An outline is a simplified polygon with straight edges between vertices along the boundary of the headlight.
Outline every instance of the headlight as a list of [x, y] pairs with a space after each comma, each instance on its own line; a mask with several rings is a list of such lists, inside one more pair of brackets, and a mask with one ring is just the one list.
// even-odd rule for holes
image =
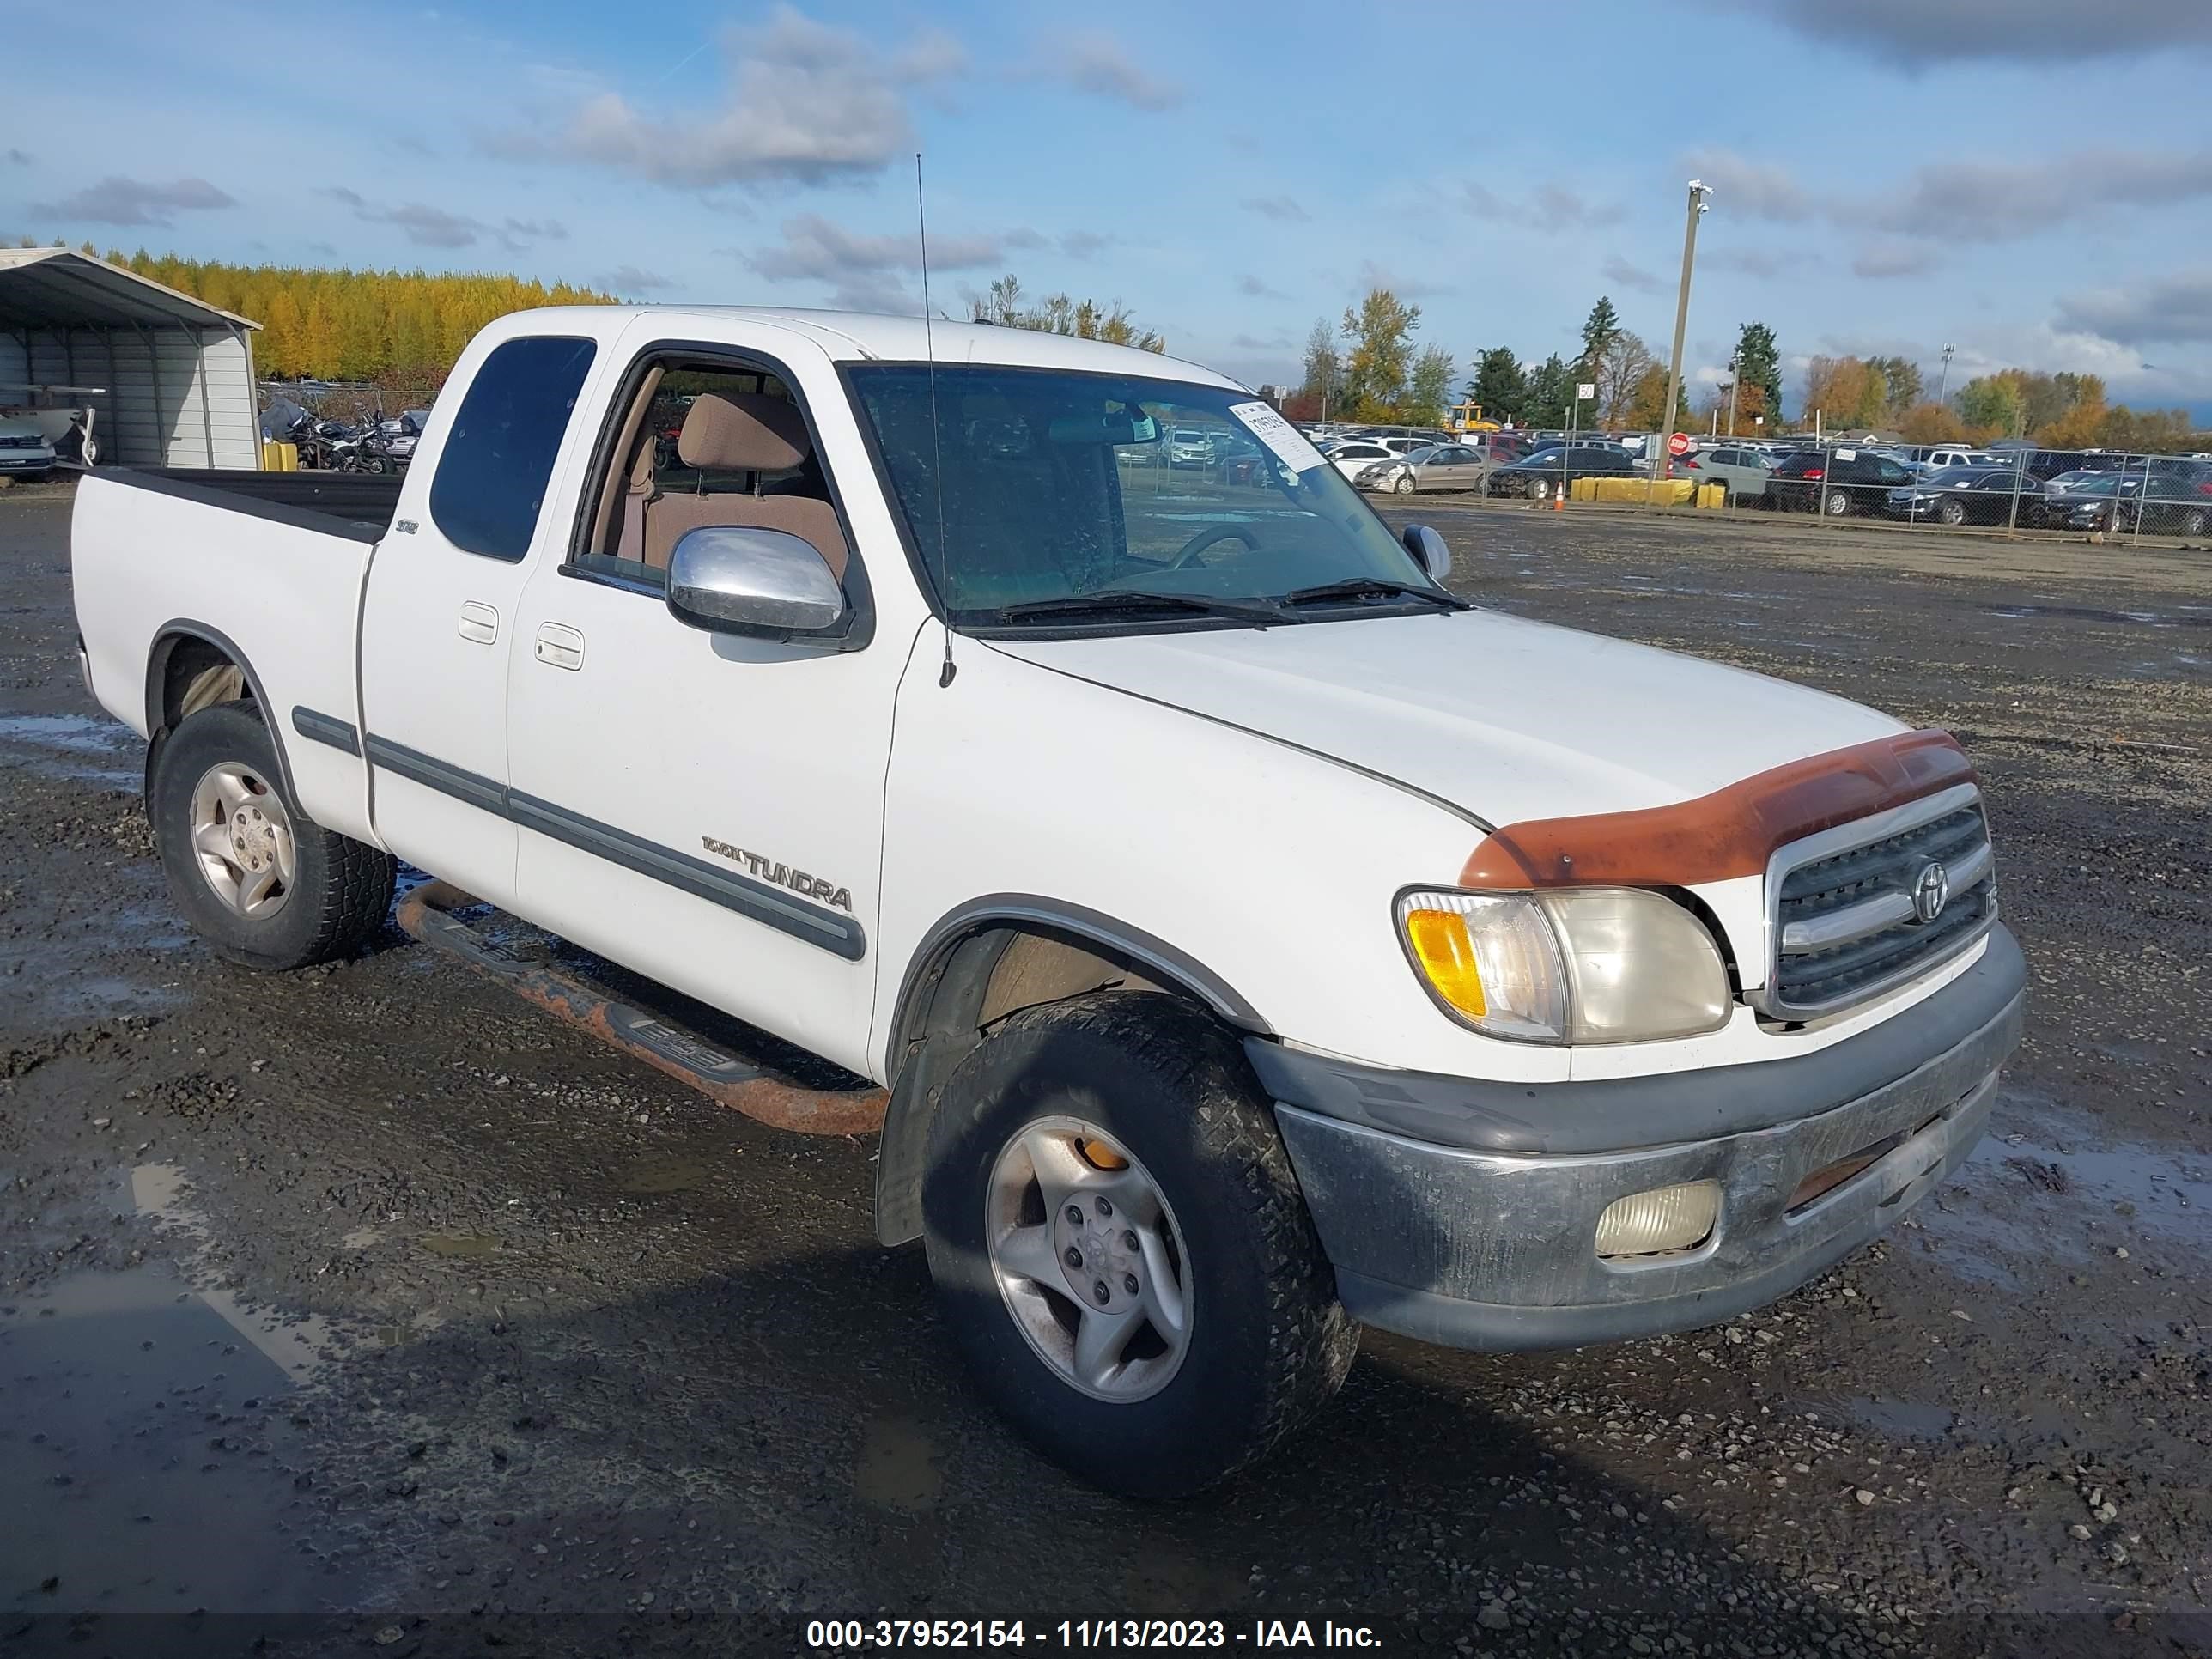
[[1731, 999], [1725, 968], [1711, 934], [1698, 918], [1660, 894], [1639, 889], [1591, 888], [1493, 895], [1429, 890], [1408, 890], [1396, 902], [1396, 921], [1409, 958], [1433, 996], [1455, 1019], [1486, 1035], [1525, 1041], [1594, 1044], [1656, 1040], [1716, 1030], [1728, 1021]]

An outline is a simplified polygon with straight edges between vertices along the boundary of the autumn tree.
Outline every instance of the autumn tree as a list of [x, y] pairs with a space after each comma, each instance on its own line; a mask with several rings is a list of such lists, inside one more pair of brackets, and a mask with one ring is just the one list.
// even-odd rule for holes
[[1466, 388], [1468, 399], [1480, 406], [1486, 418], [1502, 422], [1519, 422], [1524, 414], [1528, 397], [1528, 376], [1511, 347], [1501, 346], [1483, 351], [1475, 361], [1475, 374]]
[[1434, 344], [1423, 348], [1413, 361], [1408, 391], [1401, 408], [1401, 418], [1410, 424], [1437, 425], [1443, 422], [1450, 399], [1450, 382], [1455, 362], [1450, 351]]
[[1412, 336], [1420, 320], [1419, 307], [1405, 305], [1390, 289], [1372, 288], [1358, 307], [1346, 308], [1339, 331], [1351, 343], [1344, 363], [1343, 405], [1358, 419], [1371, 421], [1395, 419], [1411, 374]]
[[1668, 377], [1667, 370], [1654, 362], [1644, 368], [1630, 391], [1621, 423], [1632, 431], [1657, 432], [1666, 420], [1666, 394]]
[[1592, 307], [1581, 331], [1582, 349], [1574, 364], [1583, 380], [1597, 380], [1603, 363], [1623, 330], [1618, 314], [1608, 296], [1601, 296]]
[[1559, 428], [1566, 425], [1570, 418], [1577, 371], [1555, 352], [1527, 374], [1523, 412], [1526, 424], [1537, 428]]
[[110, 249], [106, 259], [263, 325], [254, 344], [255, 363], [263, 373], [277, 377], [374, 381], [413, 391], [435, 389], [468, 341], [487, 323], [515, 311], [544, 306], [611, 302], [611, 296], [587, 289], [492, 273], [428, 273], [234, 264]]
[[1966, 434], [1957, 414], [1948, 406], [1923, 400], [1905, 411], [1897, 423], [1901, 435], [1906, 441], [1916, 444], [1930, 444], [1963, 441]]
[[[1620, 427], [1629, 421], [1629, 411], [1638, 384], [1656, 362], [1645, 343], [1634, 332], [1616, 328], [1607, 339], [1585, 378], [1595, 382], [1597, 391], [1594, 418], [1597, 425], [1607, 428]], [[1654, 422], [1663, 418], [1663, 409]], [[1663, 404], [1663, 371], [1662, 397]]]
[[2027, 424], [2027, 404], [2022, 385], [2025, 376], [2019, 370], [2003, 370], [1993, 374], [1976, 377], [1961, 386], [1953, 400], [1961, 422], [1980, 440], [1998, 436], [2024, 436]]
[[1807, 415], [1816, 415], [1825, 426], [1832, 429], [1881, 427], [1889, 417], [1889, 403], [1887, 382], [1879, 369], [1856, 356], [1816, 356], [1808, 360], [1803, 404]]
[[1034, 306], [1024, 305], [1018, 277], [1010, 273], [994, 281], [987, 293], [970, 300], [971, 319], [1000, 325], [1096, 340], [1157, 352], [1164, 351], [1164, 340], [1157, 331], [1138, 326], [1126, 306], [1117, 300], [1104, 307], [1092, 300], [1076, 301], [1064, 292], [1050, 295]]
[[1310, 332], [1304, 350], [1304, 378], [1298, 392], [1301, 399], [1310, 398], [1318, 409], [1331, 412], [1342, 380], [1342, 362], [1333, 329], [1325, 318], [1317, 318]]
[[1747, 398], [1755, 387], [1759, 395], [1758, 408], [1748, 412], [1764, 413], [1771, 422], [1778, 422], [1782, 409], [1783, 392], [1780, 358], [1773, 330], [1763, 323], [1753, 321], [1741, 325], [1733, 359], [1739, 390], [1737, 407], [1740, 422], [1747, 419]]

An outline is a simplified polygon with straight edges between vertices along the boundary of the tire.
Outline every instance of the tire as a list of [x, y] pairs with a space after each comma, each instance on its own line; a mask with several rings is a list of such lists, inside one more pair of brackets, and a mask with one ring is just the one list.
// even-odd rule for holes
[[[1194, 1492], [1257, 1459], [1316, 1413], [1338, 1389], [1357, 1349], [1357, 1327], [1344, 1311], [1270, 1110], [1232, 1035], [1199, 1011], [1158, 993], [1108, 992], [1025, 1010], [1008, 1018], [949, 1079], [932, 1129], [923, 1200], [927, 1255], [948, 1322], [981, 1391], [1043, 1455], [1097, 1486], [1131, 1497], [1164, 1498]], [[1070, 1159], [1109, 1139], [1128, 1164], [1103, 1176], [1066, 1164], [1125, 1194], [1155, 1190], [1157, 1220], [1127, 1264], [1145, 1271], [1163, 1259], [1156, 1238], [1172, 1237], [1172, 1302], [1183, 1311], [1179, 1349], [1143, 1319], [1098, 1389], [1077, 1382], [1070, 1356], [1048, 1357], [1049, 1341], [1081, 1360], [1073, 1330], [1084, 1320], [1069, 1278], [1053, 1282], [1066, 1249], [1078, 1247], [1079, 1277], [1109, 1273], [1138, 1306], [1139, 1278], [1098, 1257], [1101, 1238], [1128, 1243], [1138, 1231], [1069, 1232], [1062, 1224], [1070, 1210], [1018, 1172], [1045, 1168], [1025, 1152], [1042, 1137], [1055, 1147], [1076, 1128]], [[1036, 1278], [1006, 1269], [992, 1243], [1015, 1214], [1043, 1241]], [[1061, 1189], [1081, 1218], [1097, 1204], [1089, 1186]], [[1141, 1218], [1146, 1206], [1130, 1200], [1122, 1212]]]
[[1942, 523], [1954, 527], [1966, 524], [1967, 514], [1964, 503], [1954, 498], [1946, 498], [1939, 506], [1937, 516]]
[[[295, 969], [349, 955], [380, 926], [391, 905], [397, 866], [390, 854], [316, 825], [303, 814], [281, 784], [276, 746], [256, 703], [230, 701], [189, 715], [163, 742], [155, 764], [148, 809], [157, 848], [173, 902], [217, 955], [242, 966], [270, 970]], [[223, 810], [227, 826], [242, 826], [250, 841], [261, 825], [279, 824], [292, 849], [290, 879], [279, 876], [254, 914], [240, 912], [218, 886], [244, 868], [213, 860], [229, 873], [218, 877], [193, 839], [204, 787], [221, 798], [218, 775], [243, 788], [240, 805]]]
[[1531, 479], [1526, 487], [1524, 493], [1528, 498], [1539, 501], [1549, 499], [1551, 486], [1548, 479]]
[[1850, 495], [1844, 489], [1839, 488], [1826, 491], [1821, 501], [1822, 512], [1827, 516], [1840, 517], [1848, 514], [1850, 506]]
[[1418, 487], [1414, 478], [1409, 474], [1401, 476], [1395, 483], [1393, 488], [1394, 493], [1405, 495], [1415, 495]]
[[2183, 514], [2178, 529], [2178, 533], [2185, 538], [2194, 539], [2204, 536], [2212, 520], [2204, 509], [2192, 508]]

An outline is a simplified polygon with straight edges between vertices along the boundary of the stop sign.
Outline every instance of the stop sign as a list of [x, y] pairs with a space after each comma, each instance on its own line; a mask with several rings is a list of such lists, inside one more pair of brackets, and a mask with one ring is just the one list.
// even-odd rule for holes
[[1687, 434], [1677, 431], [1670, 434], [1668, 442], [1668, 452], [1671, 456], [1680, 457], [1689, 453], [1692, 443]]

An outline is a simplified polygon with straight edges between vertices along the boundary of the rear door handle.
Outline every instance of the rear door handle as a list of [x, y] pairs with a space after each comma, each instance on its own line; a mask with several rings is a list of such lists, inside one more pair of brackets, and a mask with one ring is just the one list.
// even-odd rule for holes
[[548, 622], [541, 624], [536, 636], [534, 654], [539, 662], [569, 671], [580, 671], [584, 663], [585, 639], [580, 631], [567, 625]]
[[459, 636], [470, 641], [483, 644], [492, 644], [497, 637], [498, 616], [495, 609], [489, 605], [476, 601], [465, 601], [460, 607], [458, 627]]

